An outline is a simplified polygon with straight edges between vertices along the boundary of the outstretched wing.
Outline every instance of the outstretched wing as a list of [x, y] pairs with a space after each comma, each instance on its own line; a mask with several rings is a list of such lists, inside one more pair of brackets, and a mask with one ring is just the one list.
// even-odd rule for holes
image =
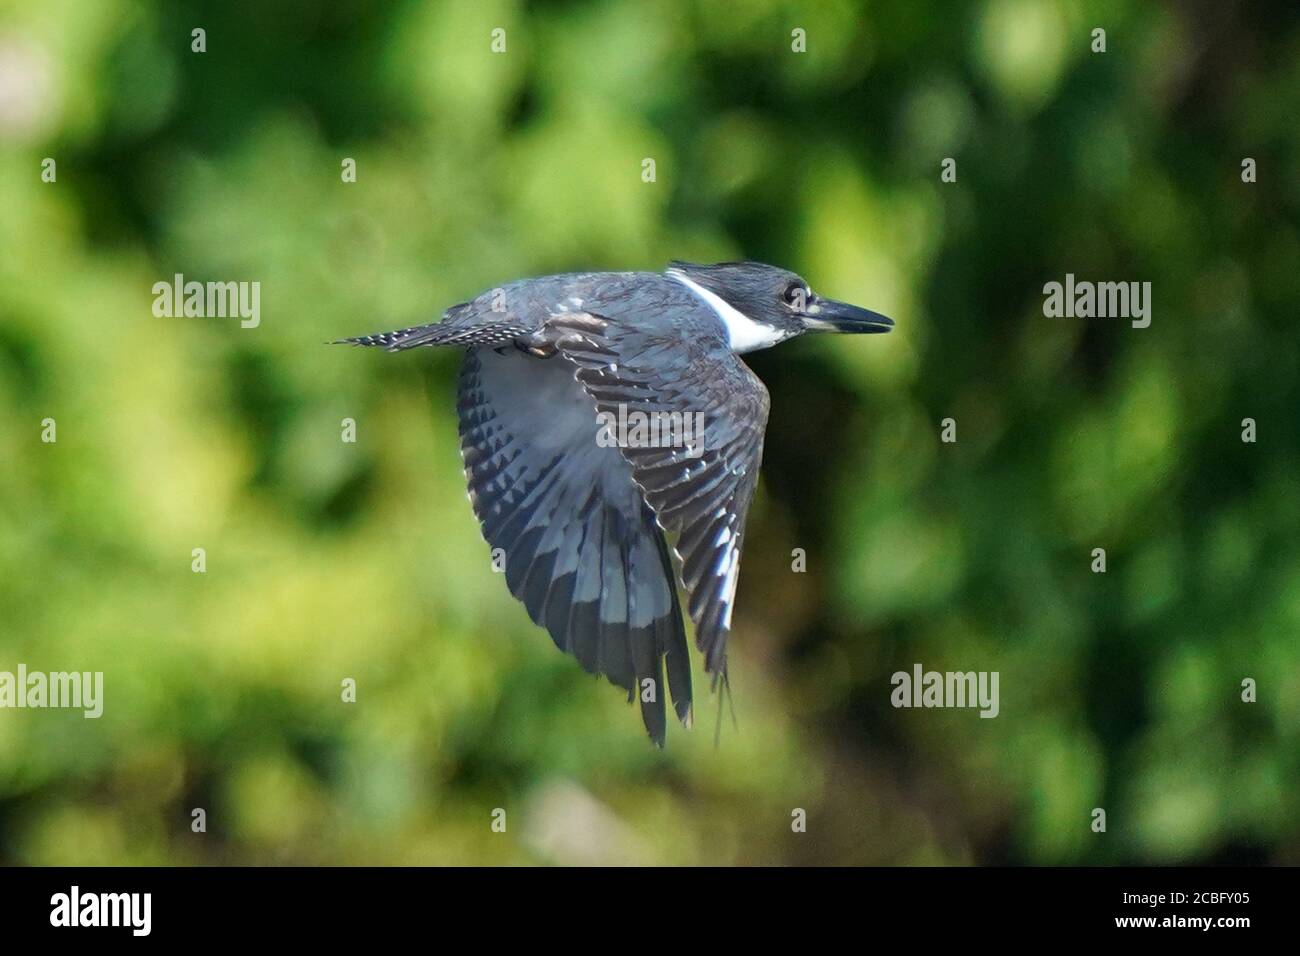
[[[577, 366], [576, 377], [609, 420], [629, 420], [628, 412], [637, 411], [664, 423], [681, 422], [676, 447], [664, 447], [662, 428], [655, 444], [621, 438], [619, 449], [662, 528], [679, 535], [676, 548], [682, 567], [682, 583], [689, 597], [688, 610], [696, 626], [696, 642], [715, 681], [726, 674], [726, 641], [731, 626], [747, 513], [756, 487], [769, 405], [767, 388], [720, 339], [709, 336], [690, 337], [632, 328], [591, 312], [552, 317], [560, 353]], [[693, 426], [702, 426], [702, 435], [690, 436]], [[686, 438], [703, 439], [692, 448]]]
[[634, 483], [628, 463], [612, 448], [599, 445], [596, 409], [574, 377], [574, 368], [563, 360], [529, 358], [514, 349], [471, 348], [466, 355], [460, 375], [458, 406], [462, 449], [470, 499], [490, 547], [503, 551], [506, 583], [535, 623], [547, 629], [558, 648], [574, 656], [588, 672], [601, 674], [639, 699], [643, 720], [652, 739], [662, 746], [665, 733], [663, 667], [667, 667], [668, 685], [679, 718], [689, 725], [691, 718], [691, 680], [688, 648], [669, 555], [659, 527]]

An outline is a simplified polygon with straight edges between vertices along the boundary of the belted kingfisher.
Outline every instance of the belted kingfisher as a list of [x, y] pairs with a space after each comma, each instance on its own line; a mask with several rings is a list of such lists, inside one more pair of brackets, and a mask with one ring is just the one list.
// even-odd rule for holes
[[[573, 273], [515, 281], [448, 309], [437, 323], [341, 340], [396, 352], [429, 345], [466, 348], [458, 385], [459, 432], [470, 501], [493, 555], [503, 554], [506, 584], [559, 648], [638, 699], [650, 739], [662, 747], [665, 734], [663, 669], [677, 716], [689, 728], [692, 722], [691, 670], [675, 580], [682, 584], [698, 647], [715, 690], [727, 674], [726, 642], [731, 626], [747, 512], [755, 491], [769, 406], [768, 390], [738, 356], [809, 332], [886, 333], [894, 322], [875, 312], [816, 296], [798, 274], [752, 261], [700, 265], [674, 261], [665, 272]], [[702, 442], [603, 440], [599, 424], [631, 415], [696, 417], [703, 425]], [[665, 535], [675, 536], [677, 579]]]

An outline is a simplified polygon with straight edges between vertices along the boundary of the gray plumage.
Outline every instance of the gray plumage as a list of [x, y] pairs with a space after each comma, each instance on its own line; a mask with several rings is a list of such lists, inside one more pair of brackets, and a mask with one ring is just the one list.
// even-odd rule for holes
[[[769, 402], [767, 389], [736, 355], [814, 330], [885, 331], [893, 324], [881, 315], [816, 297], [794, 273], [755, 263], [726, 263], [710, 266], [673, 263], [667, 273], [579, 273], [516, 281], [449, 309], [439, 323], [343, 340], [394, 351], [432, 345], [465, 347], [458, 392], [461, 445], [471, 502], [490, 548], [504, 551], [506, 585], [559, 648], [638, 699], [647, 732], [661, 746], [665, 736], [664, 671], [676, 714], [689, 727], [692, 717], [691, 673], [686, 639], [665, 532], [672, 538], [697, 646], [715, 686], [726, 679], [727, 649], [747, 513], [756, 488]], [[703, 423], [702, 448], [622, 441], [615, 448], [598, 442], [598, 412], [617, 418], [626, 412], [699, 414]]]

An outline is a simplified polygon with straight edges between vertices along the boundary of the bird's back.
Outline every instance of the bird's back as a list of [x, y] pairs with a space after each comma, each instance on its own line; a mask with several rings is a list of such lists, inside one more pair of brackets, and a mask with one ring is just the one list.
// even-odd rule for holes
[[465, 328], [495, 325], [520, 326], [539, 332], [552, 317], [581, 312], [592, 313], [642, 331], [721, 339], [723, 330], [716, 313], [681, 283], [662, 273], [638, 272], [603, 272], [599, 273], [569, 273], [516, 281], [488, 290], [469, 301], [446, 310], [443, 323]]

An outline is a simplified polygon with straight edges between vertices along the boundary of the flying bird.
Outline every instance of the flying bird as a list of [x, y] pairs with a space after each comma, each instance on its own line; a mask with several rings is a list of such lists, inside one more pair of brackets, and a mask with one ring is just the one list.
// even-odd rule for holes
[[[661, 747], [665, 738], [664, 671], [676, 715], [689, 728], [692, 722], [691, 666], [676, 584], [680, 580], [705, 668], [715, 690], [727, 677], [727, 652], [748, 510], [756, 488], [769, 405], [768, 390], [738, 356], [811, 332], [876, 333], [892, 329], [893, 321], [869, 310], [817, 296], [795, 273], [751, 261], [703, 265], [674, 261], [665, 272], [574, 273], [515, 281], [450, 308], [437, 323], [341, 340], [396, 352], [429, 345], [465, 348], [458, 386], [459, 437], [471, 504], [490, 548], [503, 553], [506, 585], [561, 650], [637, 698], [648, 735]], [[611, 424], [633, 421], [700, 422], [694, 440], [676, 440], [672, 429], [612, 432]]]

